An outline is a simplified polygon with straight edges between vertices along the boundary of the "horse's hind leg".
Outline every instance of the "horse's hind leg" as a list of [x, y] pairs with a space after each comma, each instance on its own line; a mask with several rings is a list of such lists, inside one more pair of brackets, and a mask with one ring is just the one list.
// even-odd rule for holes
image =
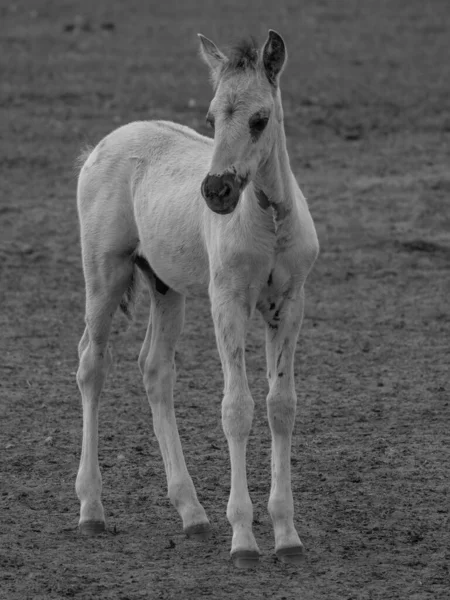
[[184, 322], [184, 296], [164, 287], [161, 292], [160, 282], [150, 273], [149, 279], [151, 290], [151, 317], [142, 349], [139, 358], [139, 363], [153, 417], [154, 430], [160, 446], [166, 473], [169, 498], [181, 517], [186, 535], [196, 538], [208, 537], [210, 525], [205, 512], [198, 500], [194, 486], [186, 467], [174, 413], [173, 390], [175, 379], [175, 366], [174, 359], [176, 343], [182, 330]]
[[87, 257], [87, 249], [83, 247], [84, 255], [84, 267], [86, 283], [86, 328], [79, 344], [79, 364], [77, 379], [82, 398], [83, 412], [83, 434], [81, 458], [76, 483], [76, 491], [81, 504], [79, 526], [80, 532], [89, 535], [99, 533], [105, 529], [105, 521], [103, 507], [100, 499], [102, 484], [98, 461], [98, 410], [99, 398], [111, 360], [110, 354], [107, 346], [112, 318], [127, 287], [132, 276], [133, 267], [130, 259], [119, 256], [104, 255], [100, 257], [96, 252]]

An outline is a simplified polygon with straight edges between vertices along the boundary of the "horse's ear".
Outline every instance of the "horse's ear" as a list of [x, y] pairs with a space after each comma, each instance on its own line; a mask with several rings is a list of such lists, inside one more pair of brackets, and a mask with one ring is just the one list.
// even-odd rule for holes
[[218, 72], [222, 66], [222, 65], [226, 63], [228, 59], [217, 47], [213, 42], [201, 34], [198, 35], [200, 42], [200, 52], [201, 56], [210, 69], [213, 80], [216, 80]]
[[266, 74], [271, 84], [276, 85], [278, 84], [278, 79], [286, 63], [287, 57], [287, 50], [283, 38], [278, 33], [273, 30], [269, 30], [269, 36], [263, 47], [262, 55], [264, 68]]

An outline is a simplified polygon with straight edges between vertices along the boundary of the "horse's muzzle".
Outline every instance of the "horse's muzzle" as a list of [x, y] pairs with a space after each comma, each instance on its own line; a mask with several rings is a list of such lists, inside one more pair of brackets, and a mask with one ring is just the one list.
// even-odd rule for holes
[[245, 184], [243, 180], [232, 173], [225, 173], [221, 175], [212, 175], [208, 174], [203, 181], [201, 187], [201, 193], [209, 208], [214, 212], [220, 214], [228, 214], [234, 211], [238, 202], [243, 188]]

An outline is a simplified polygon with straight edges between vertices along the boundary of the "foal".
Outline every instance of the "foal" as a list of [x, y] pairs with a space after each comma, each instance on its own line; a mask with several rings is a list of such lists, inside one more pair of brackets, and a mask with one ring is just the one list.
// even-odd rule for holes
[[303, 316], [305, 280], [317, 256], [318, 241], [308, 207], [292, 173], [286, 148], [279, 80], [286, 61], [285, 45], [280, 35], [271, 30], [262, 50], [250, 42], [242, 43], [228, 58], [209, 40], [200, 34], [201, 55], [209, 67], [215, 93], [206, 118], [214, 131], [214, 141], [184, 126], [164, 121], [135, 122], [113, 131], [91, 152], [81, 170], [78, 185], [78, 205], [86, 296], [86, 327], [78, 348], [80, 361], [77, 377], [83, 404], [83, 442], [76, 489], [81, 505], [79, 530], [91, 536], [106, 529], [101, 497], [101, 477], [98, 461], [98, 401], [111, 359], [107, 345], [112, 319], [119, 304], [126, 313], [139, 270], [150, 289], [151, 315], [139, 362], [166, 471], [169, 498], [179, 513], [186, 535], [199, 538], [209, 535], [210, 525], [185, 464], [173, 408], [174, 363], [175, 345], [183, 327], [185, 298], [194, 284], [209, 285], [212, 313], [225, 382], [222, 415], [223, 428], [228, 442], [231, 462], [231, 490], [226, 514], [233, 530], [231, 555], [237, 567], [256, 564], [260, 553], [252, 531], [252, 507], [246, 478], [246, 445], [252, 421], [254, 403], [248, 385], [245, 368], [245, 340], [248, 323], [257, 308], [266, 322], [267, 373], [269, 384], [267, 407], [272, 439], [272, 483], [268, 507], [274, 529], [276, 555], [284, 562], [298, 563], [303, 548], [293, 522], [290, 464], [291, 440], [296, 407], [293, 366], [296, 343]]

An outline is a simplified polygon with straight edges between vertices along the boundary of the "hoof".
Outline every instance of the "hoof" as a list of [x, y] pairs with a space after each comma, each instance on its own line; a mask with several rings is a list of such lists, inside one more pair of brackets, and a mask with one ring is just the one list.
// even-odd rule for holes
[[286, 564], [298, 565], [303, 563], [305, 559], [305, 553], [304, 548], [301, 544], [300, 546], [294, 546], [281, 548], [275, 552], [278, 559], [282, 562]]
[[105, 521], [84, 521], [79, 523], [78, 530], [80, 534], [87, 536], [95, 536], [105, 532]]
[[250, 568], [254, 567], [258, 565], [260, 556], [258, 551], [253, 550], [237, 550], [231, 554], [231, 558], [234, 564], [238, 568]]
[[211, 534], [211, 527], [209, 523], [202, 523], [189, 526], [184, 529], [185, 535], [190, 539], [198, 541], [202, 541], [210, 538]]

